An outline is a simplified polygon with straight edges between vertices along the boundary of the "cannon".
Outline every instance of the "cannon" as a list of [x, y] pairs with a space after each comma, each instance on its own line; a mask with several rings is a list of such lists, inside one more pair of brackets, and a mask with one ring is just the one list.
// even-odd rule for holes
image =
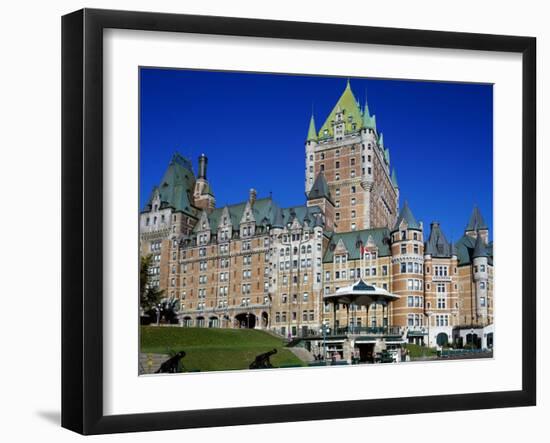
[[179, 363], [182, 358], [187, 354], [183, 351], [180, 351], [172, 357], [162, 363], [158, 370], [154, 373], [175, 373], [179, 372]]
[[271, 356], [277, 353], [277, 349], [274, 349], [270, 351], [259, 355], [255, 357], [255, 360], [249, 365], [249, 369], [259, 369], [272, 368], [272, 366], [270, 360], [270, 356]]

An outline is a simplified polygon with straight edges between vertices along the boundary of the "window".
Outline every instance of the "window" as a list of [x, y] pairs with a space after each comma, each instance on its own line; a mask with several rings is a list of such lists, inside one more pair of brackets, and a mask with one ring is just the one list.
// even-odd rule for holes
[[351, 223], [351, 230], [354, 231], [356, 230], [356, 223]]
[[340, 175], [341, 174], [337, 173], [335, 175], [335, 180], [338, 181], [340, 180]]
[[335, 163], [335, 168], [338, 169], [340, 168], [340, 163], [341, 162], [337, 161]]
[[337, 212], [335, 214], [335, 218], [338, 222], [340, 219], [340, 214], [341, 213]]
[[356, 193], [356, 186], [351, 186], [351, 192], [352, 194]]
[[481, 307], [485, 307], [486, 305], [486, 298], [484, 297], [480, 297], [480, 305]]
[[408, 296], [407, 299], [408, 304], [406, 305], [409, 307], [413, 307], [414, 305], [414, 297], [412, 296]]
[[355, 158], [351, 158], [350, 160], [350, 164], [351, 166], [355, 166]]
[[401, 254], [406, 254], [406, 245], [402, 244], [401, 247]]
[[335, 193], [336, 196], [340, 196], [340, 188], [336, 188]]
[[484, 290], [485, 288], [485, 282], [480, 282], [480, 289]]
[[353, 210], [351, 212], [351, 218], [356, 218], [356, 212], [357, 211]]
[[355, 198], [351, 198], [351, 204], [353, 207], [356, 203], [356, 199]]
[[400, 272], [402, 273], [406, 273], [406, 263], [401, 263]]

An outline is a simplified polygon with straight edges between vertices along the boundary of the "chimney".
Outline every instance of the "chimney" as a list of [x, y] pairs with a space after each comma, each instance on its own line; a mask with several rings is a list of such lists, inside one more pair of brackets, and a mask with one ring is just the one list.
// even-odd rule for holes
[[198, 171], [198, 178], [206, 180], [207, 164], [207, 157], [203, 154], [202, 153], [199, 157], [198, 162], [199, 166]]
[[257, 191], [253, 188], [251, 188], [249, 192], [249, 201], [251, 206], [253, 206], [256, 200], [257, 195]]

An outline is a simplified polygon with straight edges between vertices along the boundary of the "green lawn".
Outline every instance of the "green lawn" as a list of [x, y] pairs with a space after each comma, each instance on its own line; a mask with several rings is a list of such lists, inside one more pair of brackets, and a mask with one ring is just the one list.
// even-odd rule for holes
[[409, 351], [409, 355], [411, 359], [421, 358], [426, 357], [435, 356], [438, 354], [434, 348], [430, 348], [409, 343], [405, 345], [407, 350]]
[[257, 355], [275, 349], [279, 352], [270, 358], [273, 367], [296, 365], [302, 366], [306, 365], [284, 346], [284, 341], [262, 331], [246, 329], [221, 329], [141, 326], [141, 352], [167, 354], [183, 350], [187, 355], [181, 360], [186, 371], [196, 370], [205, 371], [247, 369], [249, 365]]

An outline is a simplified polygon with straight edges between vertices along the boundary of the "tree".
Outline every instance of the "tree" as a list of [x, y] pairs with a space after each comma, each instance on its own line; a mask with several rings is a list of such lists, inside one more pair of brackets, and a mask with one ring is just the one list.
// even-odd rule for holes
[[164, 292], [157, 287], [150, 284], [150, 270], [152, 262], [152, 254], [141, 257], [140, 270], [140, 306], [143, 313], [148, 314], [152, 311], [156, 311], [157, 307], [161, 302]]

